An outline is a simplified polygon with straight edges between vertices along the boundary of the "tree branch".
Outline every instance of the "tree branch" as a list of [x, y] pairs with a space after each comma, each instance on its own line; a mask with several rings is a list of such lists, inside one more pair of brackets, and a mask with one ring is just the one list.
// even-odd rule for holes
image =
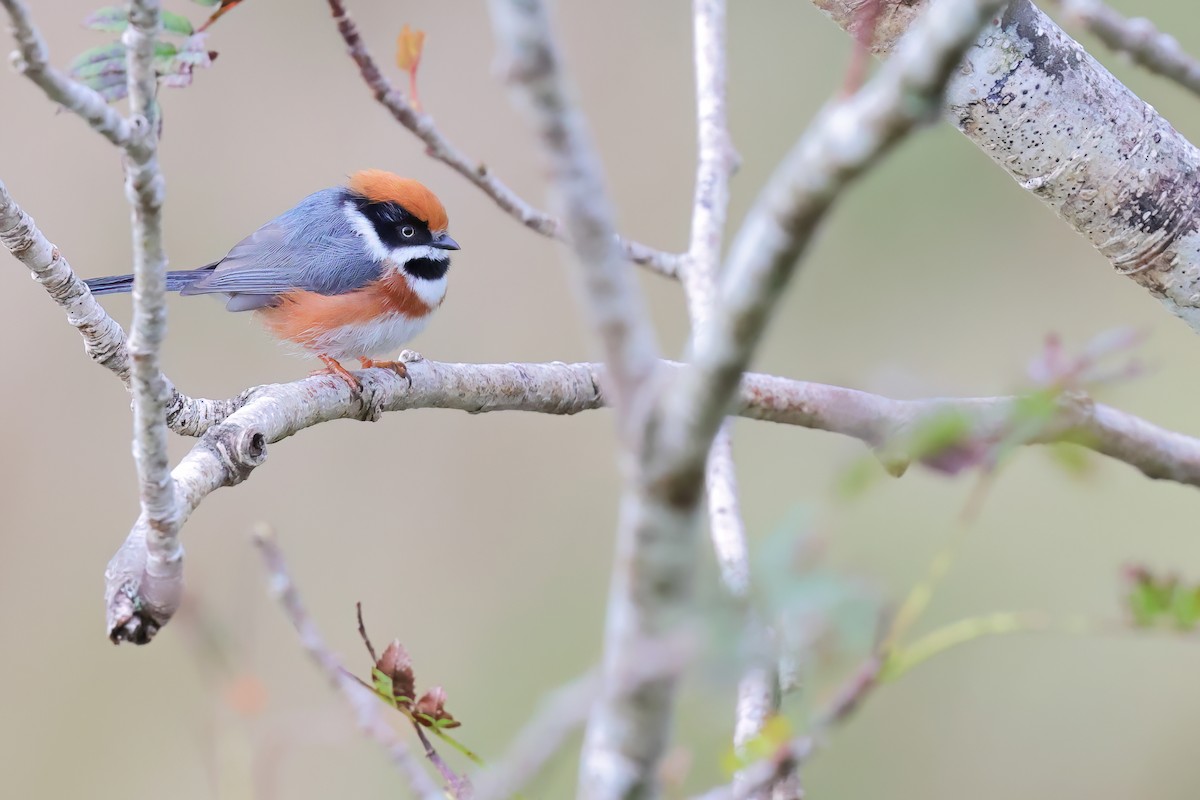
[[1151, 72], [1164, 76], [1196, 94], [1200, 94], [1200, 62], [1185, 51], [1176, 38], [1158, 29], [1150, 20], [1143, 18], [1126, 18], [1099, 0], [1055, 0], [1069, 20], [1084, 27], [1116, 52], [1124, 54]]
[[[328, 0], [331, 12], [351, 57], [356, 63], [365, 82], [375, 98], [404, 127], [425, 143], [429, 155], [450, 167], [480, 189], [504, 211], [525, 226], [544, 236], [564, 240], [565, 234], [562, 223], [550, 215], [533, 207], [492, 174], [486, 166], [470, 158], [441, 133], [431, 116], [414, 107], [401, 89], [395, 86], [385, 77], [367, 48], [343, 0]], [[620, 244], [627, 258], [667, 277], [673, 277], [677, 273], [679, 257], [632, 241], [620, 240]]]
[[[693, 202], [691, 234], [682, 279], [694, 331], [710, 323], [717, 298], [718, 273], [729, 202], [729, 184], [736, 157], [730, 140], [726, 110], [725, 0], [693, 0], [694, 55], [697, 113], [698, 160]], [[732, 445], [732, 426], [727, 422], [718, 432], [708, 453], [705, 480], [710, 534], [725, 588], [744, 607], [749, 621], [754, 625], [750, 594], [750, 574], [745, 526], [740, 511]], [[733, 741], [735, 748], [742, 748], [760, 733], [768, 718], [778, 709], [777, 675], [770, 663], [755, 662], [750, 665], [738, 684]], [[740, 772], [734, 779], [737, 784], [746, 782]]]
[[[1150, 106], [1136, 96], [1028, 0], [1012, 0], [1001, 17], [999, 26], [980, 39], [967, 55], [966, 66], [948, 85], [944, 115], [1026, 189], [1039, 197], [1108, 259], [1117, 272], [1135, 280], [1174, 314], [1200, 332], [1200, 184], [1190, 178], [1200, 164], [1200, 152]], [[874, 43], [877, 52], [889, 52], [902, 32], [930, 5], [928, 1], [880, 0], [885, 4]], [[844, 28], [850, 29], [859, 0], [812, 0]]]
[[656, 339], [641, 292], [619, 246], [599, 164], [581, 113], [576, 109], [562, 73], [547, 14], [540, 0], [492, 0], [489, 4], [498, 41], [505, 55], [505, 67], [519, 102], [525, 106], [549, 160], [553, 185], [564, 210], [568, 236], [584, 274], [583, 302], [604, 351], [611, 396], [623, 442], [632, 449], [636, 429], [647, 408], [652, 388], [651, 381], [658, 362]]
[[[193, 449], [172, 472], [181, 501], [181, 522], [213, 490], [239, 483], [266, 460], [267, 446], [311, 426], [337, 419], [376, 420], [382, 412], [444, 407], [474, 414], [502, 410], [568, 415], [605, 406], [599, 387], [603, 368], [595, 364], [451, 364], [421, 360], [408, 363], [413, 385], [380, 368], [359, 372], [364, 389], [355, 396], [342, 381], [319, 375], [292, 383], [257, 387], [222, 406], [236, 409], [226, 417], [215, 417]], [[1008, 437], [1021, 414], [1021, 397], [898, 400], [845, 388], [750, 373], [745, 376], [733, 413], [749, 418], [828, 431], [857, 438], [874, 448], [892, 474], [902, 474], [915, 455], [904, 446], [929, 419], [953, 413], [970, 425], [970, 439], [996, 443]], [[1200, 487], [1200, 439], [1170, 431], [1080, 395], [1061, 395], [1055, 413], [1027, 444], [1071, 441], [1128, 464], [1150, 477]], [[142, 581], [126, 608], [115, 610], [109, 626], [144, 625], [137, 642], [147, 642], [175, 611], [155, 599], [175, 594], [175, 575]], [[145, 572], [145, 531], [140, 521], [112, 563], [125, 565], [122, 570], [106, 575], [111, 593], [122, 584], [120, 575]], [[666, 361], [662, 368], [673, 376], [686, 368]]]
[[[665, 635], [690, 611], [690, 584], [694, 569], [694, 531], [707, 454], [777, 299], [807, 238], [838, 192], [935, 106], [952, 69], [1000, 1], [949, 1], [938, 5], [915, 28], [899, 55], [861, 92], [822, 117], [803, 139], [788, 167], [774, 180], [766, 205], [781, 216], [772, 223], [760, 201], [731, 256], [712, 321], [695, 329], [690, 350], [694, 368], [684, 370], [665, 392], [650, 417], [635, 488], [625, 496], [605, 647], [608, 668], [615, 672], [645, 639]], [[655, 794], [655, 771], [668, 737], [675, 682], [666, 680], [631, 690], [611, 685], [590, 723], [579, 784], [585, 797], [640, 798]], [[750, 234], [758, 234], [756, 253], [749, 252]], [[804, 182], [792, 187], [802, 168], [806, 171]]]
[[11, 196], [4, 184], [0, 181], [0, 242], [17, 259], [26, 266], [55, 302], [66, 311], [68, 322], [78, 330], [84, 341], [84, 348], [89, 358], [111, 371], [128, 387], [130, 383], [131, 360], [124, 331], [95, 300], [86, 286], [75, 274], [58, 249], [46, 239], [29, 215], [24, 212]]
[[374, 693], [356, 681], [342, 666], [323, 640], [318, 629], [304, 607], [273, 532], [265, 525], [256, 529], [254, 541], [261, 553], [269, 575], [271, 591], [276, 596], [296, 631], [301, 644], [345, 701], [363, 732], [380, 744], [420, 800], [444, 800], [444, 795], [425, 772], [395, 731], [382, 715], [386, 707]]
[[50, 66], [48, 51], [44, 40], [33, 23], [28, 7], [23, 0], [0, 0], [10, 17], [19, 50], [11, 55], [16, 70], [31, 80], [53, 101], [84, 119], [90, 126], [116, 146], [126, 148], [136, 137], [133, 128], [98, 92], [74, 80]]
[[[178, 535], [184, 516], [168, 464], [166, 410], [172, 392], [159, 367], [159, 354], [166, 327], [166, 255], [162, 243], [161, 212], [165, 185], [156, 159], [159, 116], [154, 50], [160, 24], [158, 0], [132, 0], [123, 40], [127, 53], [128, 89], [138, 143], [125, 151], [126, 192], [132, 208], [134, 285], [132, 330], [129, 345], [132, 361], [134, 448], [142, 513], [128, 539], [106, 569], [106, 605], [109, 610], [109, 636], [115, 641], [124, 638], [143, 640], [151, 635], [138, 621], [137, 608], [139, 598], [158, 608], [176, 608], [182, 589], [182, 550]], [[137, 542], [146, 550], [144, 559], [128, 551]], [[130, 566], [141, 562], [142, 570], [131, 573]]]

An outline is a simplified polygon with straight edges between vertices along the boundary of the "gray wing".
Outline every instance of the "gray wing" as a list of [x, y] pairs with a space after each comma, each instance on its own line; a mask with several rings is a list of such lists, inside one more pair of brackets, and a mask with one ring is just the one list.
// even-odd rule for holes
[[[220, 293], [231, 295], [229, 310], [246, 310], [271, 304], [277, 294], [297, 289], [332, 295], [351, 291], [381, 277], [382, 265], [369, 258], [360, 236], [349, 223], [342, 208], [347, 199], [342, 189], [328, 189], [311, 195], [240, 242], [204, 277], [190, 284], [180, 292], [186, 295]], [[239, 295], [266, 296], [238, 298]]]

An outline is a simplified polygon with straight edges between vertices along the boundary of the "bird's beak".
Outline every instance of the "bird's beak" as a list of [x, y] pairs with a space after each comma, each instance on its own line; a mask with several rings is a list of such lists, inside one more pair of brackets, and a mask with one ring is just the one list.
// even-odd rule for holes
[[446, 250], [460, 250], [460, 245], [446, 233], [441, 233], [430, 243], [433, 247]]

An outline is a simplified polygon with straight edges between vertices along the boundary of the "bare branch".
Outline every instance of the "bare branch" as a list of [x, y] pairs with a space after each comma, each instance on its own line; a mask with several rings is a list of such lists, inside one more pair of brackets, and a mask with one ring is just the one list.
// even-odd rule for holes
[[26, 266], [55, 302], [66, 311], [68, 320], [83, 336], [85, 351], [89, 358], [113, 372], [127, 387], [130, 383], [131, 359], [123, 329], [95, 300], [86, 286], [75, 274], [56, 246], [50, 243], [36, 226], [32, 218], [17, 205], [4, 184], [0, 181], [0, 242], [17, 259]]
[[0, 0], [12, 22], [14, 35], [20, 49], [11, 56], [15, 68], [43, 90], [51, 100], [81, 117], [94, 129], [116, 146], [126, 148], [136, 137], [133, 127], [96, 91], [72, 79], [50, 66], [48, 51], [44, 40], [34, 25], [27, 5], [24, 0]]
[[526, 107], [549, 160], [553, 183], [565, 212], [567, 233], [584, 272], [584, 303], [605, 353], [612, 398], [622, 436], [628, 445], [647, 408], [657, 359], [657, 343], [641, 292], [619, 246], [599, 164], [582, 116], [570, 98], [544, 7], [539, 0], [491, 0], [489, 8], [516, 97]]
[[[328, 0], [333, 17], [352, 57], [376, 100], [389, 111], [397, 121], [427, 145], [429, 155], [446, 164], [480, 189], [504, 211], [525, 226], [542, 235], [565, 240], [564, 228], [560, 221], [529, 204], [491, 173], [485, 165], [470, 158], [441, 133], [431, 116], [415, 108], [402, 90], [396, 87], [385, 77], [365, 45], [342, 0]], [[633, 241], [621, 240], [621, 246], [627, 258], [667, 277], [673, 277], [677, 273], [679, 256], [651, 248]]]
[[322, 639], [319, 631], [304, 607], [273, 532], [264, 524], [256, 530], [254, 540], [261, 553], [269, 575], [271, 591], [276, 596], [296, 631], [301, 644], [344, 699], [365, 734], [380, 744], [420, 800], [444, 800], [444, 795], [424, 771], [383, 715], [386, 707], [377, 696], [347, 673]]
[[[694, 529], [708, 451], [784, 285], [813, 229], [840, 190], [929, 114], [967, 46], [1002, 2], [998, 0], [948, 0], [935, 6], [914, 28], [898, 55], [858, 95], [823, 115], [802, 140], [757, 205], [731, 255], [711, 323], [695, 328], [690, 351], [695, 368], [685, 369], [656, 406], [647, 427], [653, 437], [643, 448], [636, 487], [623, 499], [616, 568], [610, 599], [605, 649], [609, 671], [616, 672], [643, 641], [668, 633], [690, 609], [690, 584], [694, 569]], [[669, 734], [675, 682], [665, 680], [633, 691], [610, 685], [590, 723], [579, 784], [585, 798], [638, 798], [655, 795], [655, 773]]]
[[[1200, 332], [1200, 184], [1190, 179], [1200, 161], [1200, 151], [1155, 111], [1120, 82], [1028, 0], [1013, 0], [999, 19], [1000, 24], [967, 53], [966, 67], [948, 84], [944, 115], [1024, 188], [1039, 197], [1098, 250], [1120, 274], [1132, 278], [1175, 315]], [[930, 5], [929, 1], [886, 0], [874, 46], [879, 53], [892, 49], [901, 33]], [[859, 0], [812, 0], [844, 28], [851, 26]]]
[[[106, 571], [106, 603], [110, 611], [109, 634], [114, 640], [124, 637], [140, 639], [148, 635], [141, 625], [114, 625], [113, 609], [119, 609], [118, 617], [129, 617], [139, 595], [150, 599], [156, 608], [174, 608], [180, 599], [183, 551], [177, 536], [184, 516], [168, 464], [166, 410], [172, 392], [159, 367], [159, 354], [166, 327], [166, 255], [162, 243], [161, 212], [165, 185], [157, 161], [158, 104], [156, 99], [157, 77], [154, 62], [155, 42], [160, 25], [158, 0], [132, 0], [123, 41], [126, 47], [129, 97], [139, 140], [137, 146], [128, 148], [125, 159], [126, 193], [132, 207], [134, 285], [133, 294], [133, 321], [129, 347], [133, 365], [132, 376], [135, 460], [137, 467], [142, 514], [133, 531]], [[145, 546], [144, 576], [128, 575], [130, 545], [139, 541]]]
[[[604, 406], [599, 386], [603, 367], [593, 364], [451, 364], [421, 360], [408, 363], [414, 386], [382, 369], [358, 372], [364, 386], [360, 395], [352, 394], [343, 381], [320, 375], [292, 383], [257, 387], [236, 400], [211, 406], [237, 409], [207, 427], [199, 442], [174, 470], [183, 521], [212, 490], [242, 482], [266, 458], [266, 446], [314, 425], [336, 419], [375, 420], [382, 412], [426, 408], [449, 408], [474, 413], [506, 410], [568, 415]], [[857, 438], [877, 450], [891, 473], [901, 475], [914, 456], [903, 447], [926, 420], [953, 413], [971, 424], [971, 438], [997, 442], [1008, 436], [1021, 407], [1021, 398], [943, 398], [923, 400], [897, 400], [850, 389], [751, 373], [745, 376], [733, 413], [749, 418], [824, 430]], [[1081, 395], [1062, 395], [1055, 415], [1030, 443], [1072, 441], [1126, 463], [1148, 476], [1200, 487], [1200, 439], [1166, 430]], [[141, 623], [147, 627], [133, 640], [147, 642], [175, 610], [156, 599], [175, 596], [177, 575], [145, 577], [145, 531], [140, 522], [106, 573], [110, 594], [110, 629]], [[672, 377], [686, 368], [663, 361], [662, 368]]]
[[[36, 226], [32, 218], [23, 211], [0, 181], [0, 243], [28, 268], [54, 301], [66, 311], [68, 320], [81, 334], [89, 358], [113, 372], [128, 389], [131, 385], [131, 358], [124, 329], [95, 300], [86, 286], [76, 275], [59, 251]], [[168, 428], [182, 435], [198, 436], [241, 406], [255, 389], [250, 389], [235, 398], [224, 400], [192, 398], [178, 392], [163, 375], [170, 394], [166, 412]]]
[[[717, 295], [718, 274], [729, 203], [729, 182], [736, 158], [730, 141], [726, 111], [725, 0], [693, 0], [694, 52], [697, 113], [698, 159], [689, 244], [682, 279], [694, 331], [710, 323]], [[725, 587], [750, 615], [750, 574], [745, 526], [740, 513], [732, 446], [732, 426], [727, 422], [715, 436], [708, 454], [705, 479], [710, 534]], [[752, 663], [738, 684], [733, 742], [739, 749], [758, 735], [768, 718], [777, 710], [778, 697], [776, 672], [769, 663]], [[734, 777], [737, 785], [746, 782], [740, 773]]]
[[1168, 78], [1196, 94], [1200, 94], [1200, 62], [1185, 51], [1176, 38], [1160, 30], [1147, 18], [1126, 18], [1099, 0], [1056, 0], [1068, 20], [1084, 27], [1115, 51], [1127, 55], [1134, 61], [1150, 71]]

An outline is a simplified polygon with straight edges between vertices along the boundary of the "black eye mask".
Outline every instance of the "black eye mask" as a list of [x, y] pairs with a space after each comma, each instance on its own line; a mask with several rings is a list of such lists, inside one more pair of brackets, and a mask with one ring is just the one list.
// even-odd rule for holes
[[[371, 202], [360, 196], [350, 195], [356, 207], [371, 224], [385, 247], [389, 249], [412, 245], [429, 245], [432, 241], [432, 236], [426, 224], [415, 217], [398, 204], [390, 202]], [[411, 228], [414, 234], [410, 237], [404, 236], [402, 232], [405, 228]]]

